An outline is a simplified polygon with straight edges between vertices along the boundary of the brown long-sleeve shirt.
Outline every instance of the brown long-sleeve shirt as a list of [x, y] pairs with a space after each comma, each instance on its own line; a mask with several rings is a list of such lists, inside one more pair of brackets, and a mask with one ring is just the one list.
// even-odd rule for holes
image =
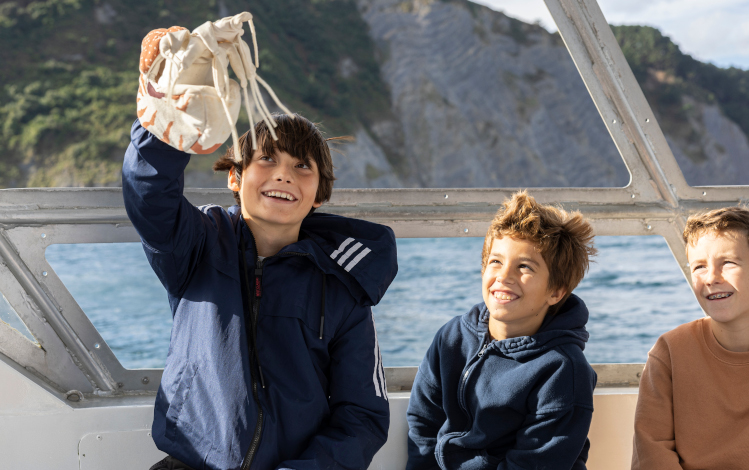
[[712, 332], [710, 318], [703, 318], [680, 326], [662, 335], [650, 352], [640, 383], [635, 419], [635, 431], [632, 464], [632, 470], [729, 470], [749, 469], [749, 352], [738, 353], [726, 350], [717, 342]]

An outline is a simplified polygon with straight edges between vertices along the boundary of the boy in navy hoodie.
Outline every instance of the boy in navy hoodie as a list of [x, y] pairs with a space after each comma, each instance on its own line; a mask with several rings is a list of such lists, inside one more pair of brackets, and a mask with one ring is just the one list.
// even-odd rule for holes
[[214, 205], [195, 207], [183, 196], [184, 170], [191, 156], [160, 141], [135, 121], [123, 167], [123, 191], [128, 215], [142, 239], [149, 262], [167, 290], [174, 319], [169, 353], [154, 408], [153, 438], [158, 448], [170, 455], [153, 469], [365, 469], [386, 440], [389, 423], [389, 408], [383, 370], [370, 307], [380, 300], [397, 271], [395, 238], [391, 229], [364, 221], [311, 212], [331, 197], [334, 174], [327, 141], [313, 124], [301, 116], [278, 115], [275, 142], [264, 122], [257, 123], [258, 149], [253, 152], [249, 133], [238, 140], [243, 160], [235, 164], [232, 149], [214, 165], [214, 169], [229, 171], [228, 184], [239, 205], [227, 209]]
[[484, 302], [474, 306], [469, 312], [450, 321], [439, 330], [420, 367], [414, 383], [407, 414], [409, 426], [408, 469], [508, 470], [513, 469], [585, 469], [589, 446], [587, 436], [593, 412], [593, 392], [597, 377], [582, 353], [588, 335], [585, 326], [589, 314], [582, 300], [571, 293], [582, 279], [594, 254], [592, 229], [579, 213], [569, 214], [551, 206], [540, 205], [524, 192], [514, 195], [496, 215], [485, 238], [482, 256], [482, 289]]

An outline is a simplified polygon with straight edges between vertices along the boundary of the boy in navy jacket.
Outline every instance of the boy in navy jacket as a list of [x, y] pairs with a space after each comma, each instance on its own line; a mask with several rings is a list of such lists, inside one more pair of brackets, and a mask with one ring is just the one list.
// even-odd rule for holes
[[594, 252], [592, 229], [579, 213], [569, 214], [553, 207], [539, 204], [523, 191], [514, 195], [496, 215], [485, 238], [482, 256], [482, 289], [484, 302], [475, 306], [467, 313], [450, 321], [439, 330], [420, 367], [414, 383], [407, 414], [409, 426], [408, 469], [459, 469], [463, 470], [496, 469], [584, 469], [589, 447], [587, 436], [593, 412], [593, 392], [597, 377], [582, 353], [588, 334], [585, 327], [589, 314], [582, 300], [570, 293], [581, 281]]
[[123, 191], [128, 215], [140, 235], [149, 262], [167, 290], [173, 315], [173, 327], [168, 357], [155, 404], [153, 435], [157, 447], [170, 455], [152, 468], [182, 469], [365, 469], [386, 439], [389, 422], [389, 408], [382, 364], [370, 307], [380, 300], [397, 271], [395, 238], [390, 228], [363, 221], [312, 212], [331, 196], [334, 175], [328, 144], [316, 127], [301, 116], [278, 115], [275, 142], [263, 121], [256, 126], [259, 148], [253, 152], [248, 133], [238, 140], [244, 161], [235, 164], [232, 149], [214, 165], [214, 169], [229, 171], [228, 184], [239, 205], [227, 209], [213, 205], [196, 208], [183, 196], [184, 171], [190, 155], [164, 144], [135, 121], [123, 167]]

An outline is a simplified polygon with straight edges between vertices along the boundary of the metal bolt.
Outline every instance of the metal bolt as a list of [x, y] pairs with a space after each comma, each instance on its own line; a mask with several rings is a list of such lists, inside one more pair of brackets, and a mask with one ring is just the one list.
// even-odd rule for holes
[[640, 378], [642, 374], [643, 373], [639, 372], [635, 375], [639, 378]]
[[632, 194], [631, 197], [632, 198], [634, 199], [636, 197], [635, 194]]
[[446, 199], [449, 197], [448, 194], [445, 194], [444, 197]]
[[466, 227], [463, 231], [464, 233], [468, 233], [469, 231], [468, 227], [467, 229]]
[[96, 439], [101, 441], [102, 440], [102, 436], [101, 435], [97, 435], [96, 438]]
[[651, 122], [650, 121], [649, 118], [646, 118], [645, 121], [647, 123]]
[[143, 377], [142, 379], [142, 383], [144, 384], [148, 384], [149, 382], [150, 381], [148, 377]]
[[125, 385], [121, 382], [118, 382], [117, 384], [118, 388], [123, 388], [124, 386]]
[[42, 233], [41, 236], [42, 239], [46, 238], [46, 234], [44, 233]]
[[100, 345], [99, 343], [95, 343], [94, 346], [95, 349], [100, 349]]
[[48, 271], [44, 271], [43, 270], [42, 275], [46, 277], [48, 273], [46, 272]]
[[703, 191], [702, 194], [704, 196], [706, 196], [707, 192], [706, 194], [706, 191]]
[[615, 120], [613, 120], [612, 123], [615, 124], [618, 122]]
[[151, 432], [148, 432], [147, 434], [150, 438], [151, 436]]
[[650, 230], [652, 229], [652, 226], [651, 225], [647, 225], [647, 229]]

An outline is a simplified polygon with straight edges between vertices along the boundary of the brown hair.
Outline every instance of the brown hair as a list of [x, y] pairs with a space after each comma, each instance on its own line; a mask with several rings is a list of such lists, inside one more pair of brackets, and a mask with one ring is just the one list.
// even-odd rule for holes
[[698, 239], [708, 232], [722, 233], [728, 231], [735, 231], [745, 234], [749, 243], [749, 211], [745, 208], [737, 206], [733, 206], [700, 213], [690, 216], [687, 221], [683, 234], [683, 240], [687, 247], [693, 246], [697, 243]]
[[542, 205], [524, 191], [519, 191], [512, 195], [511, 199], [504, 201], [503, 206], [496, 214], [486, 235], [482, 253], [482, 273], [485, 271], [493, 240], [504, 236], [528, 241], [534, 244], [544, 260], [549, 270], [548, 290], [565, 289], [565, 295], [561, 302], [549, 308], [549, 313], [553, 314], [556, 307], [560, 307], [583, 278], [589, 266], [590, 260], [597, 252], [593, 245], [593, 230], [588, 221], [578, 211], [569, 213], [560, 208], [549, 205]]
[[[346, 140], [346, 137], [325, 138], [322, 133], [315, 124], [298, 114], [291, 115], [274, 113], [273, 117], [278, 125], [274, 130], [279, 140], [274, 141], [265, 121], [260, 121], [254, 126], [259, 149], [266, 155], [272, 155], [279, 151], [285, 152], [299, 159], [307, 165], [313, 160], [317, 167], [319, 175], [319, 182], [315, 202], [324, 203], [330, 199], [335, 178], [333, 163], [327, 141]], [[240, 184], [243, 169], [250, 165], [253, 155], [251, 134], [249, 130], [240, 137], [238, 142], [243, 160], [241, 164], [235, 161], [233, 146], [213, 164], [213, 171], [234, 171]], [[238, 191], [233, 191], [237, 204], [242, 205]]]

